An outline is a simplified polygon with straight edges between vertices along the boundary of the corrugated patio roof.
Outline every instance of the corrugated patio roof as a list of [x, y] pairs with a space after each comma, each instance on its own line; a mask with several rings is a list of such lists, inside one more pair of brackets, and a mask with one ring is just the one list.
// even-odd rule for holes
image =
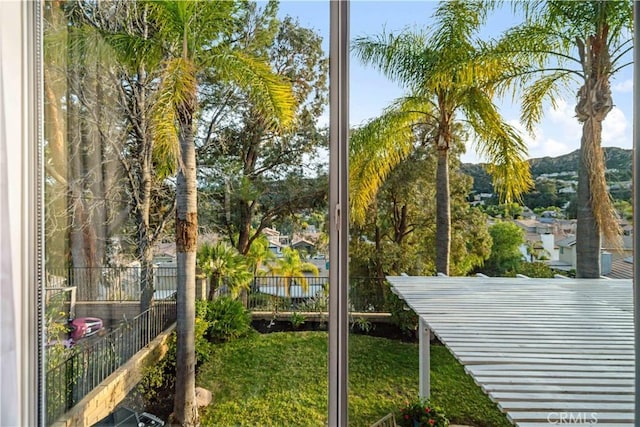
[[598, 425], [617, 426], [634, 426], [634, 339], [632, 280], [584, 279], [549, 279], [450, 277], [404, 277], [387, 277], [394, 290], [413, 309], [440, 340], [464, 366], [466, 370], [518, 427], [546, 426], [563, 416], [574, 425], [587, 425], [595, 419]]

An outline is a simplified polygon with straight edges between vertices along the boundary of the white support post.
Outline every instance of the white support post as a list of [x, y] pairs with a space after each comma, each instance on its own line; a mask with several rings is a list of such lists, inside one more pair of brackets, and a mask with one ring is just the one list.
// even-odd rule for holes
[[420, 317], [419, 324], [419, 397], [427, 399], [430, 397], [430, 331], [428, 326], [424, 320]]

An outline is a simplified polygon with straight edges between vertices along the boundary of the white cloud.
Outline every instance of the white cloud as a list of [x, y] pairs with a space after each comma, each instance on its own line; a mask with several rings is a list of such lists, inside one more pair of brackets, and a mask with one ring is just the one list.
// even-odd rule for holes
[[568, 153], [576, 149], [563, 142], [558, 141], [552, 138], [548, 138], [543, 140], [538, 146], [533, 149], [530, 149], [529, 154], [529, 158], [550, 157], [554, 157]]
[[564, 99], [559, 99], [556, 103], [556, 107], [548, 106], [545, 112], [542, 122], [534, 130], [534, 135], [530, 136], [523, 133], [528, 146], [530, 158], [536, 158], [549, 156], [553, 157], [568, 153], [579, 148], [581, 131], [581, 126], [575, 117], [575, 113], [572, 106], [567, 103]]
[[549, 107], [546, 112], [546, 117], [554, 124], [562, 128], [556, 128], [564, 133], [571, 135], [575, 132], [581, 132], [581, 126], [576, 117], [574, 104], [569, 104], [563, 99], [559, 99], [556, 103], [555, 107]]
[[630, 78], [618, 83], [617, 83], [612, 86], [612, 90], [615, 92], [624, 93], [632, 93], [633, 89], [633, 80], [634, 79]]
[[625, 148], [631, 148], [632, 144], [632, 138], [628, 128], [628, 123], [624, 113], [621, 109], [614, 107], [609, 113], [603, 122], [602, 143], [603, 146], [613, 146]]

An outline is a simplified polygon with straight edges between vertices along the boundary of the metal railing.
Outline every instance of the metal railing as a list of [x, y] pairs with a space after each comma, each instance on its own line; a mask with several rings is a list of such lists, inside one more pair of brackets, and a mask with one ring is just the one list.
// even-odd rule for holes
[[[327, 312], [329, 304], [329, 277], [304, 277], [308, 283], [305, 291], [300, 284], [302, 277], [287, 278], [276, 276], [259, 276], [254, 279], [246, 298], [246, 308], [251, 311], [292, 311]], [[375, 278], [355, 277], [350, 279], [349, 288], [349, 311], [356, 312], [388, 312], [386, 304], [388, 293], [388, 288], [384, 278]], [[216, 292], [216, 296], [226, 296], [230, 294], [224, 285]]]
[[[132, 301], [139, 300], [141, 295], [142, 267], [69, 267], [71, 268], [47, 269], [46, 279], [48, 287], [72, 286], [77, 289], [76, 301]], [[162, 267], [154, 266], [149, 273], [155, 290], [160, 294], [165, 294], [177, 288], [177, 267]]]
[[[328, 277], [318, 277], [310, 276], [290, 278], [278, 276], [256, 276], [251, 283], [245, 302], [248, 309], [254, 311], [328, 311]], [[141, 267], [97, 267], [95, 268], [72, 268], [48, 271], [48, 280], [67, 286], [76, 286], [77, 291], [76, 296], [77, 301], [135, 301], [140, 299], [141, 289]], [[349, 307], [351, 311], [370, 312], [385, 312], [388, 289], [384, 278], [352, 277], [349, 284]], [[177, 288], [177, 267], [156, 267], [150, 272], [154, 287], [156, 300], [162, 300], [173, 296]], [[228, 288], [224, 285], [216, 291], [216, 295], [229, 295]], [[308, 285], [305, 290], [301, 285], [304, 279]]]
[[161, 301], [155, 303], [151, 308], [129, 321], [125, 321], [115, 329], [102, 336], [95, 336], [81, 341], [69, 350], [63, 350], [57, 346], [47, 349], [47, 355], [50, 359], [61, 358], [60, 363], [50, 360], [46, 375], [47, 415], [47, 425], [51, 424], [59, 417], [71, 408], [112, 373], [127, 362], [135, 354], [176, 321], [176, 301]]

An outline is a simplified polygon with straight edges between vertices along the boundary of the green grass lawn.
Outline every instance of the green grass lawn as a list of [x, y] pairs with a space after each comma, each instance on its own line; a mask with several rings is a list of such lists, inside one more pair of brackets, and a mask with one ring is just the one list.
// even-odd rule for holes
[[[197, 384], [212, 391], [214, 397], [212, 404], [201, 412], [202, 426], [324, 426], [327, 418], [327, 357], [328, 345], [326, 332], [296, 332], [290, 333], [254, 334], [250, 337], [211, 347], [211, 357], [199, 370]], [[389, 412], [396, 411], [406, 400], [418, 396], [418, 345], [393, 340], [352, 334], [349, 338], [349, 426], [368, 426]], [[507, 419], [476, 385], [444, 347], [431, 346], [431, 374], [432, 400], [444, 409], [452, 423], [491, 427], [511, 426]]]

